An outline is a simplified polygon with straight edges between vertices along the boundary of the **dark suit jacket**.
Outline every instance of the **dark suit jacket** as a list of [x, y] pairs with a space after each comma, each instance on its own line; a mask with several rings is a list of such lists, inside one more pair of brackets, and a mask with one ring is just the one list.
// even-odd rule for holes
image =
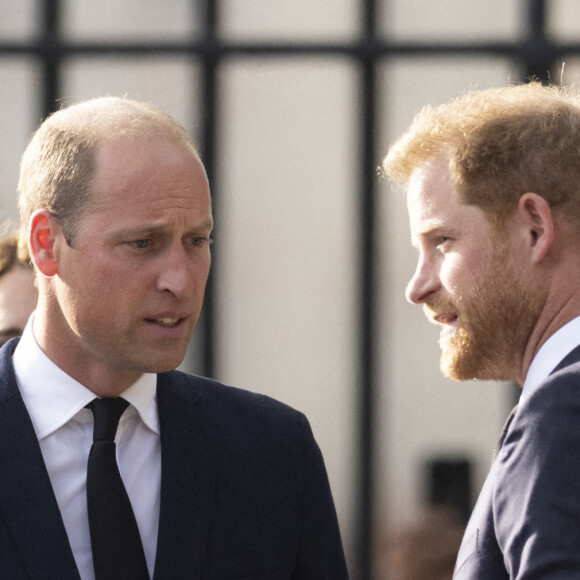
[[[341, 580], [347, 575], [335, 511], [322, 458], [305, 417], [297, 411], [266, 397], [222, 385], [213, 381], [174, 371], [158, 375], [157, 396], [160, 420], [162, 472], [159, 536], [154, 578], [161, 580], [212, 579], [280, 580], [284, 579]], [[0, 578], [15, 580], [26, 578], [64, 580], [80, 578], [31, 421], [16, 384], [11, 356], [17, 341], [10, 341], [0, 352]]]
[[454, 578], [463, 580], [542, 579], [580, 579], [580, 347], [569, 354], [541, 386], [521, 403], [508, 431], [502, 448], [490, 471], [470, 520], [459, 552]]

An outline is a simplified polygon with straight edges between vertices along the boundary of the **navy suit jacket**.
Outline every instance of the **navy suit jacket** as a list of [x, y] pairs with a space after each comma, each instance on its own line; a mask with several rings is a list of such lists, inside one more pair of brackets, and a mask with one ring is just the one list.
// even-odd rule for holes
[[520, 404], [499, 454], [490, 471], [467, 527], [457, 560], [454, 578], [464, 580], [491, 580], [514, 579], [521, 580], [580, 579], [580, 348], [576, 348], [560, 364], [544, 383]]
[[[285, 579], [340, 580], [348, 577], [333, 503], [323, 460], [306, 418], [300, 413], [267, 397], [225, 386], [213, 381], [175, 371], [158, 375], [157, 398], [159, 412], [162, 456], [161, 496], [158, 544], [154, 578], [161, 580], [212, 579], [280, 580]], [[80, 578], [32, 424], [16, 384], [11, 356], [17, 341], [10, 341], [0, 352], [0, 577], [15, 580], [26, 578], [64, 580]]]

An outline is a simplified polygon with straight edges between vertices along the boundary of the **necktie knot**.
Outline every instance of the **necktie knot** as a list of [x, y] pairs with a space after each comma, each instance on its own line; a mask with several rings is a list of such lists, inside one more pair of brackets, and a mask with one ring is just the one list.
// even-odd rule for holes
[[120, 418], [129, 404], [127, 401], [121, 398], [104, 398], [100, 399], [96, 398], [87, 406], [93, 411], [94, 421], [93, 441], [114, 441], [118, 425]]

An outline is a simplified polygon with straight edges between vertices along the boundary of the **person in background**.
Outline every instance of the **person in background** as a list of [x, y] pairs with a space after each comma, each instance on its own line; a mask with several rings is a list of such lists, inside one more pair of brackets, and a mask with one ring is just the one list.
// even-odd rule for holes
[[18, 187], [20, 212], [39, 290], [38, 306], [20, 338], [9, 341], [0, 351], [0, 573], [11, 580], [30, 578], [121, 580], [223, 579], [227, 578], [341, 580], [348, 577], [335, 509], [322, 456], [304, 415], [267, 397], [173, 370], [182, 362], [201, 310], [211, 259], [212, 208], [207, 175], [191, 138], [173, 118], [147, 103], [113, 97], [96, 99], [65, 108], [50, 116], [34, 134], [23, 156]]
[[514, 381], [523, 387], [519, 405], [510, 417], [498, 444], [498, 451], [466, 529], [456, 562], [454, 578], [470, 580], [542, 578], [547, 579], [580, 578], [580, 257], [580, 96], [575, 90], [532, 83], [470, 92], [450, 103], [422, 109], [404, 135], [390, 149], [382, 167], [391, 180], [406, 186], [411, 239], [418, 252], [418, 265], [406, 291], [408, 301], [422, 306], [429, 321], [440, 327], [441, 369], [446, 376], [461, 381], [472, 379]]
[[34, 281], [34, 272], [25, 248], [24, 255], [19, 256], [18, 241], [16, 237], [6, 237], [0, 240], [0, 346], [4, 345], [9, 339], [21, 335], [30, 315], [37, 305], [38, 293]]

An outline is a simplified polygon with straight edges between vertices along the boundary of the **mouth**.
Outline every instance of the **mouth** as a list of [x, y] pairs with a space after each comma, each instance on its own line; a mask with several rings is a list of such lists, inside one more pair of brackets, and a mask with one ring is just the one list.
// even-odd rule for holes
[[432, 315], [431, 322], [436, 325], [440, 326], [440, 343], [445, 340], [454, 336], [457, 329], [458, 323], [458, 315], [453, 313], [447, 312], [448, 313], [434, 314]]
[[441, 314], [433, 315], [433, 322], [440, 325], [445, 326], [453, 325], [458, 318], [456, 314], [450, 313], [445, 313]]
[[154, 322], [162, 325], [170, 327], [174, 326], [178, 323], [180, 319], [178, 318], [157, 318], [159, 319], [154, 319]]
[[148, 323], [156, 324], [165, 327], [174, 327], [180, 324], [184, 319], [183, 317], [179, 317], [175, 318], [171, 317], [161, 317], [157, 318], [147, 319]]

